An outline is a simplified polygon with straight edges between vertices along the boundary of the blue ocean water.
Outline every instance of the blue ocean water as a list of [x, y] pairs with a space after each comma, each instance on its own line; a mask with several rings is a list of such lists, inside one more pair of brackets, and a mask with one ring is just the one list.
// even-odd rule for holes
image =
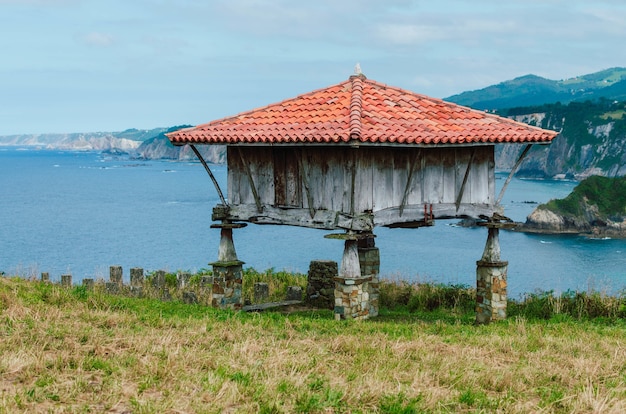
[[[93, 152], [65, 152], [28, 149], [0, 148], [0, 270], [8, 274], [35, 276], [44, 271], [49, 272], [53, 280], [59, 280], [61, 274], [72, 273], [75, 283], [86, 277], [107, 277], [109, 265], [123, 265], [126, 280], [131, 267], [142, 267], [147, 270], [199, 270], [217, 258], [219, 231], [211, 228], [211, 210], [219, 198], [201, 164], [160, 161], [141, 161], [106, 156]], [[576, 236], [532, 235], [502, 231], [500, 235], [502, 259], [509, 262], [509, 291], [512, 298], [539, 289], [560, 292], [570, 289], [584, 290], [590, 288], [615, 292], [626, 287], [626, 240], [594, 240]], [[376, 242], [381, 254], [382, 277], [474, 285], [476, 261], [482, 256], [487, 229], [456, 227], [457, 220], [436, 222], [436, 226], [419, 229], [376, 229]], [[343, 248], [342, 241], [325, 239], [326, 231], [293, 227], [251, 225], [234, 233], [235, 245], [240, 259], [258, 270], [270, 268], [306, 272], [312, 259], [340, 260]], [[576, 184], [570, 182], [521, 180], [513, 179], [503, 200], [506, 215], [521, 222], [536, 207], [536, 203], [566, 196]], [[226, 166], [211, 166], [225, 190]], [[507, 176], [498, 174], [498, 185], [502, 185]]]

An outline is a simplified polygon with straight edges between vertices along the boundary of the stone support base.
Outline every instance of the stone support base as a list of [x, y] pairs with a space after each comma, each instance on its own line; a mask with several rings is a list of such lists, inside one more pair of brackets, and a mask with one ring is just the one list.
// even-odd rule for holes
[[334, 278], [335, 282], [335, 303], [334, 312], [336, 320], [347, 319], [365, 319], [369, 318], [370, 309], [369, 290], [369, 284], [372, 278], [369, 276], [353, 278], [353, 277], [348, 278], [339, 276]]
[[507, 296], [507, 276], [508, 262], [489, 262], [479, 261], [477, 262], [476, 319], [477, 324], [486, 324], [493, 321], [503, 320], [506, 318]]
[[334, 261], [316, 260], [310, 262], [307, 280], [306, 299], [306, 303], [317, 308], [333, 310], [335, 305], [334, 290], [335, 284], [334, 279], [338, 274], [338, 264]]
[[380, 253], [378, 247], [359, 247], [358, 249], [361, 271], [362, 276], [370, 276], [371, 280], [369, 283], [369, 302], [370, 300], [369, 316], [374, 317], [378, 315], [379, 311], [379, 280], [380, 258]]
[[213, 280], [212, 297], [211, 302], [213, 307], [217, 307], [224, 309], [240, 310], [243, 305], [242, 287], [243, 271], [242, 266], [244, 262], [238, 261], [230, 262], [218, 262], [210, 263], [213, 268]]
[[476, 324], [487, 324], [493, 321], [502, 320], [506, 318], [507, 297], [507, 278], [508, 262], [500, 260], [499, 230], [497, 225], [488, 226], [489, 233], [482, 258], [477, 263], [477, 268], [476, 275], [477, 279], [476, 292]]

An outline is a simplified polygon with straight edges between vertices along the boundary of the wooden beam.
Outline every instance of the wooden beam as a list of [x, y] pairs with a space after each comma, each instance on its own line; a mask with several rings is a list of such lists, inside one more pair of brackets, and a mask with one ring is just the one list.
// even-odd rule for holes
[[415, 159], [411, 159], [409, 169], [407, 180], [403, 196], [399, 210], [399, 215], [402, 216], [404, 208], [406, 205], [412, 184], [412, 178], [415, 171], [415, 168], [418, 161], [421, 161], [422, 157], [421, 149], [419, 148]]
[[308, 206], [311, 219], [313, 219], [316, 213], [313, 203], [313, 200], [308, 180], [308, 171], [304, 167], [303, 152], [296, 149], [293, 150], [297, 159], [299, 168], [301, 173], [300, 174], [305, 191], [307, 199]]
[[319, 210], [315, 211], [314, 217], [310, 217], [309, 209], [297, 208], [285, 208], [271, 206], [267, 205], [263, 206], [263, 210], [260, 214], [254, 205], [243, 205], [232, 205], [229, 211], [228, 219], [232, 221], [244, 221], [257, 224], [289, 225], [329, 230], [351, 230], [363, 232], [372, 232], [374, 227], [374, 218], [372, 214], [365, 213], [357, 215], [350, 215], [341, 211]]
[[524, 149], [518, 158], [518, 159], [509, 174], [503, 186], [497, 199], [496, 204], [499, 205], [510, 182], [512, 178], [524, 159], [531, 148], [534, 144], [528, 144]]
[[[399, 207], [394, 207], [381, 210], [374, 212], [374, 226], [401, 227], [414, 227], [413, 223], [424, 223], [424, 204], [417, 205], [408, 205], [404, 207], [402, 217], [399, 213]], [[502, 207], [489, 204], [471, 204], [465, 203], [457, 207], [455, 203], [440, 203], [438, 204], [432, 204], [433, 209], [432, 214], [436, 219], [473, 218], [479, 218], [481, 215], [492, 216], [494, 212], [503, 213]], [[426, 213], [430, 216], [430, 210]]]
[[219, 185], [208, 165], [200, 153], [194, 145], [188, 144], [194, 153], [205, 169], [213, 183], [218, 193], [218, 195], [223, 205], [228, 205]]
[[244, 158], [242, 149], [239, 146], [237, 147], [240, 159], [244, 168], [246, 172], [249, 184], [251, 188], [257, 209], [260, 214], [263, 210], [262, 204], [257, 191], [251, 172], [249, 165]]
[[455, 205], [456, 205], [457, 210], [459, 209], [464, 192], [465, 186], [466, 186], [470, 171], [471, 171], [471, 166], [472, 166], [475, 154], [475, 148], [472, 148], [472, 150], [470, 154], [470, 158], [468, 162], [463, 181], [461, 187], [457, 196]]
[[358, 151], [355, 149], [353, 152], [351, 162], [351, 177], [350, 200], [350, 212], [353, 216], [355, 213], [355, 185], [356, 179], [357, 161]]

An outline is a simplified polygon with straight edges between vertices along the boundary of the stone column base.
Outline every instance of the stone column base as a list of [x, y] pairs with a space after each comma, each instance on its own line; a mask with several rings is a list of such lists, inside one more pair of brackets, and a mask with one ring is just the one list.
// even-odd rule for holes
[[507, 278], [508, 262], [504, 261], [492, 262], [481, 260], [477, 262], [476, 315], [476, 324], [487, 324], [493, 321], [503, 320], [506, 318], [507, 296]]
[[380, 294], [379, 283], [380, 255], [379, 248], [375, 247], [363, 247], [359, 246], [358, 250], [360, 263], [361, 273], [364, 276], [371, 276], [371, 280], [369, 283], [369, 303], [370, 301], [369, 317], [374, 317], [378, 316], [379, 310], [379, 298]]
[[335, 284], [335, 303], [334, 312], [336, 320], [345, 319], [355, 319], [360, 320], [369, 318], [370, 309], [369, 284], [371, 280], [371, 276], [366, 276], [354, 278], [349, 278], [338, 276], [334, 278]]
[[240, 310], [243, 306], [242, 285], [243, 273], [242, 266], [245, 262], [237, 261], [229, 262], [215, 262], [210, 264], [213, 268], [213, 280], [212, 297], [211, 302], [213, 307], [224, 309]]

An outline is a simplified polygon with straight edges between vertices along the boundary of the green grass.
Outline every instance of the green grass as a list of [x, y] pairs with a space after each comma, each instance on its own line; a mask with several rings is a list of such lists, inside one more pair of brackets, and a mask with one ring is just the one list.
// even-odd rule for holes
[[335, 321], [331, 311], [303, 310], [296, 312], [237, 313], [204, 306], [118, 296], [3, 276], [0, 280], [0, 413], [27, 412], [236, 412], [291, 413], [295, 412], [430, 413], [481, 412], [623, 412], [626, 408], [626, 324], [622, 318], [623, 298], [590, 293], [534, 294], [510, 306], [510, 319], [485, 326], [475, 326], [468, 298], [472, 291], [469, 287], [383, 282], [380, 296], [387, 301], [378, 318], [365, 321]]

